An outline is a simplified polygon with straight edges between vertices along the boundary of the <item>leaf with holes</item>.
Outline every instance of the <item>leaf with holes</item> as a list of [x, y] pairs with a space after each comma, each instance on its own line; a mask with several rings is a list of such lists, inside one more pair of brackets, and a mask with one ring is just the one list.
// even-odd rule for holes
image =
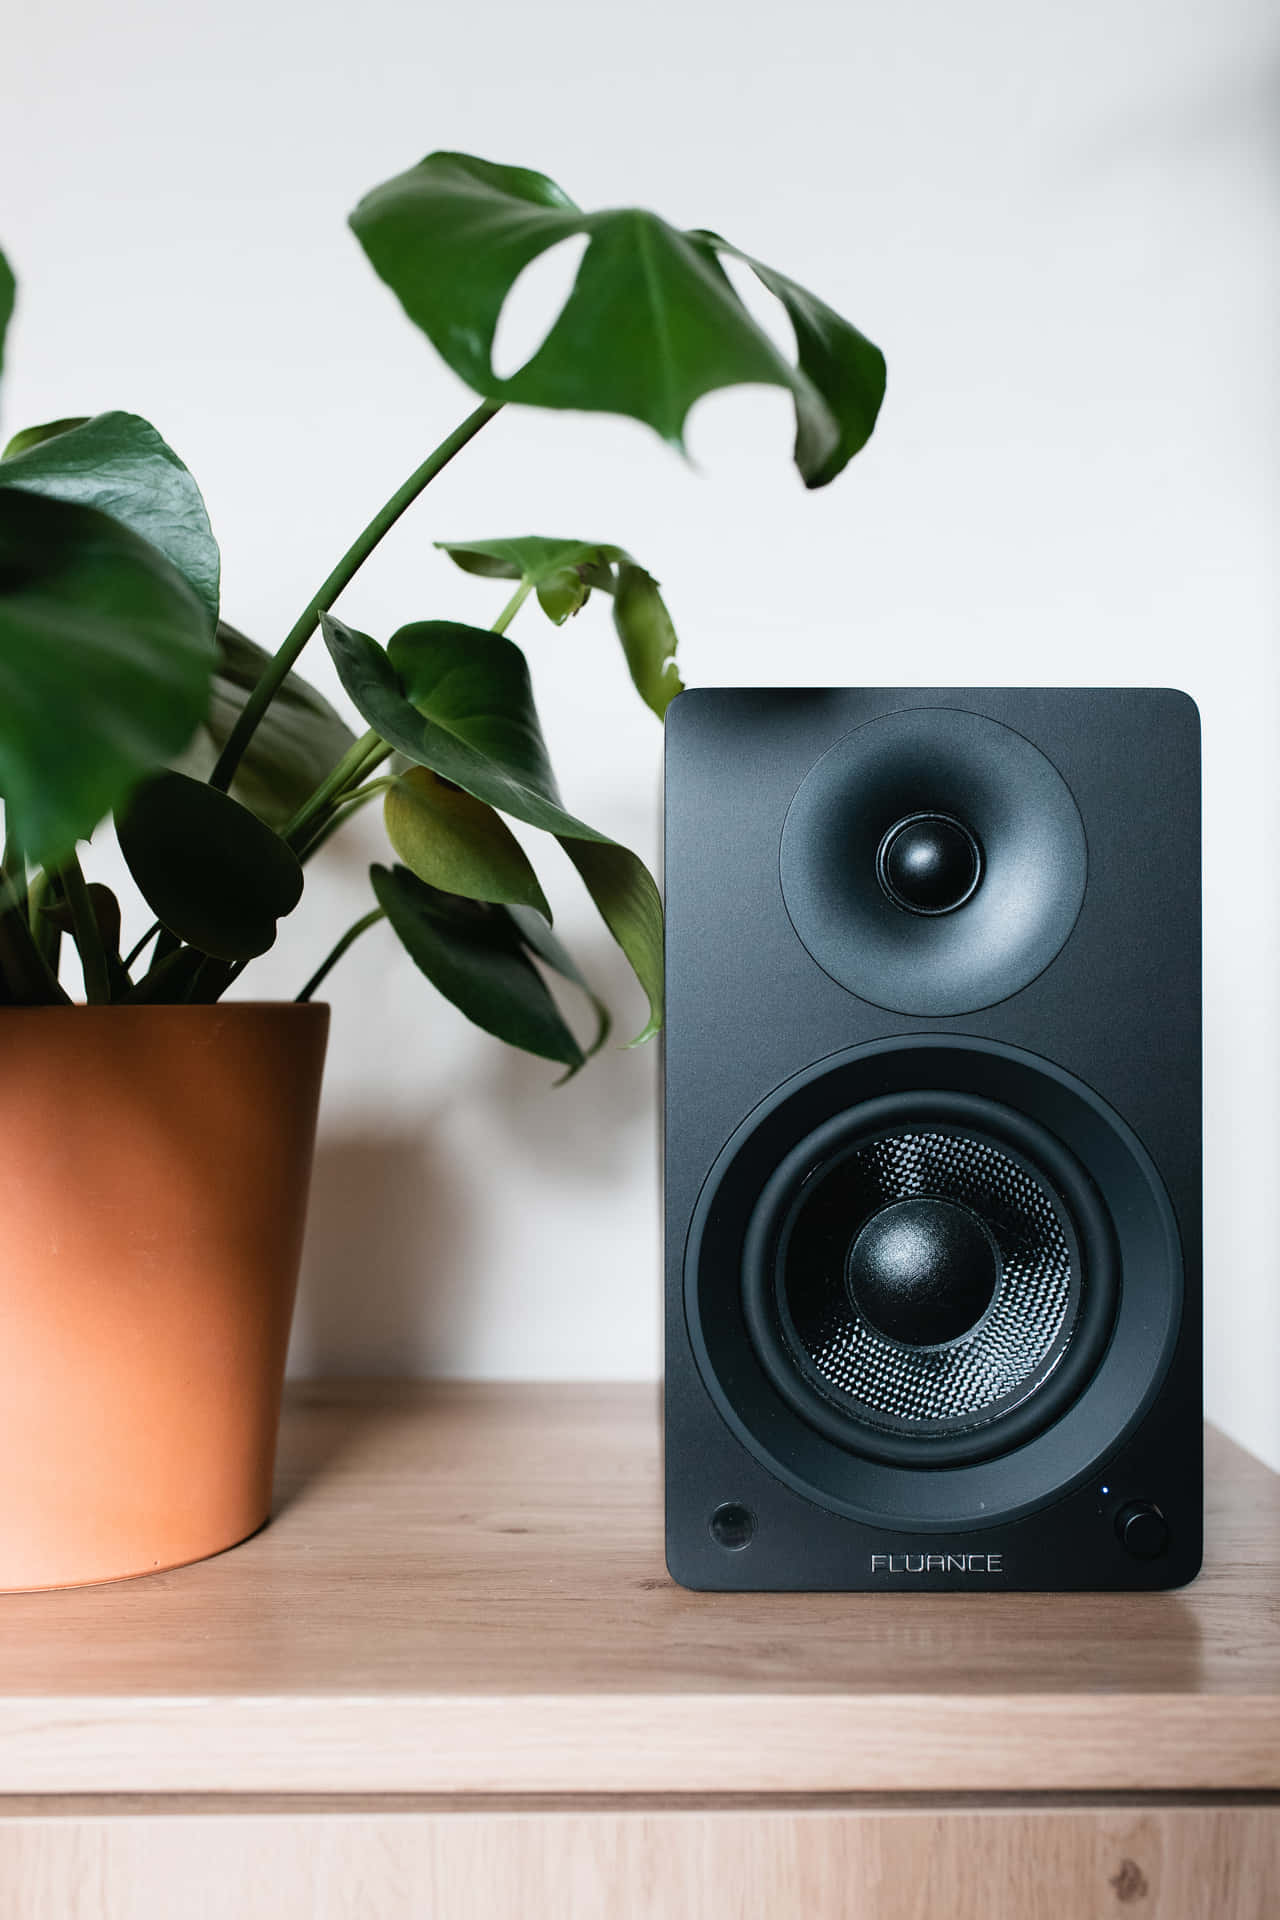
[[[885, 390], [884, 359], [865, 337], [818, 298], [793, 281], [737, 249], [712, 232], [700, 236], [713, 248], [743, 261], [785, 308], [796, 338], [799, 369], [807, 378], [809, 388], [796, 391], [797, 436], [794, 458], [812, 488], [833, 480], [871, 436]], [[833, 441], [830, 430], [833, 417], [838, 429]]]
[[188, 581], [206, 609], [211, 631], [218, 614], [220, 557], [200, 491], [186, 466], [148, 422], [133, 414], [113, 411], [88, 419], [52, 424], [17, 436], [0, 462], [0, 485], [98, 509], [152, 543]]
[[168, 931], [204, 954], [228, 961], [247, 959], [267, 951], [275, 942], [278, 920], [292, 911], [302, 894], [303, 872], [291, 848], [258, 817], [229, 796], [175, 771], [158, 774], [139, 787], [117, 818], [118, 841], [131, 874], [155, 916]]
[[528, 957], [517, 928], [503, 908], [459, 899], [430, 887], [402, 867], [373, 866], [370, 876], [375, 895], [409, 956], [443, 996], [477, 1026], [516, 1047], [575, 1069], [584, 1063], [584, 1053], [561, 1016], [546, 985]]
[[[386, 650], [332, 616], [321, 615], [322, 631], [347, 693], [370, 726], [404, 757], [458, 786], [478, 800], [559, 839], [576, 866], [609, 929], [628, 958], [649, 1000], [650, 1018], [641, 1038], [648, 1038], [661, 1024], [661, 912], [655, 885], [637, 856], [564, 810], [546, 751], [523, 653], [504, 636], [447, 622], [425, 622], [399, 629]], [[659, 936], [654, 946], [654, 913]]]
[[152, 545], [98, 511], [0, 486], [0, 787], [20, 841], [35, 864], [58, 864], [118, 805], [139, 779], [183, 751], [205, 710], [214, 651], [206, 613], [184, 580]]
[[[791, 392], [797, 417], [795, 459], [808, 486], [826, 485], [869, 438], [884, 396], [884, 357], [861, 333], [790, 281], [751, 261], [762, 282], [781, 300], [798, 332], [799, 364], [792, 366], [748, 312], [719, 261], [729, 244], [703, 230], [680, 231], [652, 213], [632, 208], [585, 214], [552, 180], [535, 172], [453, 152], [438, 152], [368, 194], [351, 215], [351, 225], [375, 269], [454, 371], [477, 392], [493, 400], [624, 414], [639, 419], [679, 447], [690, 407], [704, 394], [739, 384], [769, 384]], [[580, 233], [589, 239], [572, 290], [546, 338], [524, 367], [506, 380], [494, 374], [491, 349], [504, 303], [522, 270], [557, 243]]]

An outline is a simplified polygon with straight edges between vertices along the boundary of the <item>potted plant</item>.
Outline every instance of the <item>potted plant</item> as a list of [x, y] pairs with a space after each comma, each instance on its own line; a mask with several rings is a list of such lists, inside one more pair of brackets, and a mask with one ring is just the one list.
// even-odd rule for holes
[[[796, 460], [807, 486], [826, 485], [869, 438], [884, 390], [880, 352], [821, 302], [766, 266], [746, 263], [791, 316], [798, 356], [790, 364], [751, 317], [722, 266], [729, 243], [631, 209], [584, 214], [542, 174], [440, 152], [366, 196], [350, 222], [373, 267], [480, 403], [384, 504], [268, 655], [220, 620], [219, 554], [195, 480], [152, 426], [127, 412], [58, 421], [16, 434], [0, 460], [0, 784], [5, 826], [0, 884], [0, 1307], [6, 1384], [0, 1404], [0, 1589], [122, 1577], [206, 1556], [243, 1538], [265, 1521], [327, 1026], [314, 992], [356, 937], [383, 918], [433, 986], [488, 1033], [576, 1071], [605, 1040], [609, 1016], [594, 995], [595, 1037], [580, 1044], [553, 998], [548, 977], [591, 992], [556, 936], [537, 875], [507, 818], [558, 839], [649, 998], [645, 1040], [661, 1025], [661, 913], [656, 887], [637, 856], [565, 808], [545, 751], [525, 659], [506, 631], [529, 598], [558, 624], [604, 593], [638, 694], [660, 717], [679, 688], [673, 627], [654, 578], [622, 548], [589, 540], [525, 537], [442, 543], [458, 566], [501, 584], [504, 602], [488, 629], [429, 619], [404, 625], [384, 644], [345, 625], [334, 603], [398, 517], [507, 403], [628, 413], [679, 446], [687, 410], [705, 392], [742, 382], [784, 386], [796, 403]], [[344, 932], [291, 1005], [223, 998], [300, 899], [306, 865], [347, 818], [377, 798], [395, 861], [372, 867], [370, 910]], [[505, 297], [525, 265], [571, 234], [589, 238], [574, 285], [544, 343], [510, 379], [494, 375], [490, 350]], [[152, 925], [122, 954], [119, 901], [84, 872], [78, 849], [109, 819]], [[294, 666], [318, 631], [367, 730], [356, 736]], [[85, 1003], [73, 1005], [59, 967], [65, 944], [78, 956]], [[0, 258], [0, 357], [15, 282]]]

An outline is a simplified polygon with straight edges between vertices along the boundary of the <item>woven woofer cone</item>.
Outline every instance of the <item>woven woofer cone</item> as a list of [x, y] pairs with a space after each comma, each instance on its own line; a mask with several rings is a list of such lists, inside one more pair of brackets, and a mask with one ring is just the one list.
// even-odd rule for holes
[[697, 1364], [726, 1421], [762, 1462], [810, 1498], [856, 1516], [939, 1531], [960, 1522], [988, 1524], [1044, 1504], [1080, 1480], [1138, 1420], [1162, 1379], [1181, 1315], [1181, 1255], [1165, 1189], [1135, 1136], [1091, 1090], [1042, 1059], [992, 1042], [923, 1036], [861, 1047], [805, 1070], [764, 1100], [725, 1146], [699, 1198], [685, 1254], [685, 1309]]
[[[882, 1097], [837, 1118], [797, 1147], [768, 1182], [747, 1232], [743, 1303], [760, 1358], [788, 1398], [811, 1418], [878, 1458], [931, 1460], [980, 1458], [1049, 1421], [1092, 1367], [1112, 1322], [1116, 1278], [1106, 1228], [1082, 1170], [1033, 1122], [976, 1096], [938, 1093]], [[859, 1282], [858, 1260], [869, 1239], [897, 1229], [890, 1251], [893, 1319]], [[947, 1240], [928, 1231], [934, 1220], [960, 1227]]]

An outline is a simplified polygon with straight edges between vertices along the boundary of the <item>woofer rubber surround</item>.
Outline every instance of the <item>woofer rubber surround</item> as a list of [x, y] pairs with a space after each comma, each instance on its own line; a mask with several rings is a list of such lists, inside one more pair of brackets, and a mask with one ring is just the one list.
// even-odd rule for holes
[[[1182, 1264], [1176, 1223], [1159, 1177], [1135, 1134], [1091, 1089], [1045, 1060], [1007, 1046], [957, 1037], [917, 1036], [860, 1047], [817, 1063], [776, 1089], [744, 1121], [721, 1152], [698, 1198], [685, 1251], [685, 1307], [692, 1348], [709, 1392], [730, 1428], [771, 1472], [816, 1503], [875, 1524], [927, 1531], [995, 1524], [1051, 1502], [1092, 1473], [1141, 1418], [1164, 1376], [1181, 1321]], [[1078, 1245], [1083, 1281], [1076, 1324], [1053, 1368], [1026, 1396], [981, 1425], [915, 1433], [876, 1428], [800, 1365], [777, 1311], [777, 1237], [805, 1177], [857, 1139], [927, 1117], [992, 1138], [1025, 1160], [1058, 1196]]]
[[[889, 713], [850, 731], [811, 767], [791, 801], [782, 829], [779, 880], [794, 930], [815, 961], [842, 986], [875, 1005], [907, 1015], [955, 1016], [995, 1004], [1023, 988], [1050, 964], [1070, 936], [1083, 901], [1088, 868], [1084, 827], [1068, 785], [1046, 756], [1021, 734], [1000, 722], [958, 708], [924, 707]], [[891, 900], [878, 874], [884, 840], [897, 823], [923, 815], [945, 816], [973, 837], [981, 851], [981, 877], [961, 904], [939, 913], [909, 912]]]

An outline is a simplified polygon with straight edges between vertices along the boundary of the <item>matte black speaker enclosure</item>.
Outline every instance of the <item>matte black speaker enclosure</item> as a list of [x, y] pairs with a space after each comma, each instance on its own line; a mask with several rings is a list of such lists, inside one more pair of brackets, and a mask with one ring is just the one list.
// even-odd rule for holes
[[[1202, 1524], [1199, 720], [1193, 701], [1170, 689], [723, 690], [686, 692], [668, 710], [666, 788], [667, 1027], [664, 1040], [667, 1558], [674, 1579], [700, 1590], [1154, 1589], [1184, 1585], [1200, 1568]], [[1087, 1281], [1079, 1327], [1042, 1386], [986, 1424], [940, 1423], [904, 1435], [862, 1428], [834, 1390], [789, 1361], [771, 1276], [795, 1187], [857, 1127], [927, 1113], [1001, 1142], [1041, 1172], [1061, 1200]], [[932, 810], [960, 819], [1023, 877], [983, 900], [990, 865], [970, 902], [937, 919], [907, 914], [883, 897], [875, 854], [894, 818]], [[859, 933], [880, 915], [874, 977], [861, 965]], [[1163, 1544], [1150, 1558], [1125, 1544], [1152, 1536]], [[1145, 1531], [1123, 1523], [1150, 1509], [1160, 1517]], [[894, 943], [908, 987], [895, 987]]]

